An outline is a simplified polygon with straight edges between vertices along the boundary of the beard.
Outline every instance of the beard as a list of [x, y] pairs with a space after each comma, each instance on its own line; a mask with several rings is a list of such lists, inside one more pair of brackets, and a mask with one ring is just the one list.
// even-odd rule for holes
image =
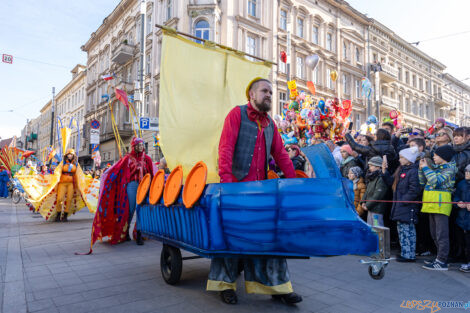
[[255, 104], [259, 111], [264, 112], [268, 112], [270, 111], [272, 107], [272, 103], [271, 99], [266, 99], [266, 97], [263, 101], [259, 102], [255, 100]]

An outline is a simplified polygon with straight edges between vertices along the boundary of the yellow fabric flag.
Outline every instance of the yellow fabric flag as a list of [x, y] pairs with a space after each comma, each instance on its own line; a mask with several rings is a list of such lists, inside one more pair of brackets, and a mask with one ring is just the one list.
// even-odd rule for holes
[[228, 113], [233, 107], [247, 103], [245, 90], [250, 81], [256, 77], [267, 78], [272, 67], [264, 62], [252, 62], [234, 52], [215, 47], [206, 47], [202, 45], [181, 37], [164, 33], [162, 43], [162, 57], [161, 61], [159, 111], [161, 146], [170, 170], [181, 164], [185, 177], [197, 162], [204, 161], [208, 169], [207, 183], [219, 182], [217, 161], [218, 157], [218, 145], [225, 118]]
[[64, 127], [60, 129], [61, 133], [62, 143], [62, 148], [63, 152], [62, 154], [65, 158], [65, 153], [68, 145], [71, 133], [71, 129], [66, 127]]

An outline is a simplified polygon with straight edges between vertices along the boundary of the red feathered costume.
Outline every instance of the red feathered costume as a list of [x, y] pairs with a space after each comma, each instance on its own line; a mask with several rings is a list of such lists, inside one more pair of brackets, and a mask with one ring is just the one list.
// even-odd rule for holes
[[149, 173], [154, 174], [154, 167], [151, 158], [143, 152], [139, 153], [135, 151], [135, 146], [144, 141], [139, 138], [133, 138], [131, 143], [132, 151], [118, 162], [107, 170], [103, 175], [100, 188], [100, 196], [98, 204], [98, 208], [93, 222], [91, 248], [96, 241], [107, 237], [109, 243], [116, 244], [126, 240], [126, 236], [128, 232], [129, 205], [129, 201], [126, 188], [128, 183], [132, 181], [140, 182], [145, 174]]

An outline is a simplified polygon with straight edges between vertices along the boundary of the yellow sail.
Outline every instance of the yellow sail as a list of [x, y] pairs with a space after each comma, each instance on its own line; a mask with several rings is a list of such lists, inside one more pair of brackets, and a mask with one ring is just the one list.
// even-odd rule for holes
[[208, 183], [219, 182], [217, 162], [219, 141], [225, 117], [234, 106], [246, 104], [245, 90], [250, 81], [256, 77], [268, 78], [272, 65], [262, 62], [253, 62], [236, 52], [212, 46], [205, 46], [182, 37], [164, 32], [162, 44], [162, 53], [160, 79], [159, 111], [161, 146], [169, 167], [174, 168], [178, 165], [182, 165], [185, 177], [198, 161], [204, 161], [208, 169]]

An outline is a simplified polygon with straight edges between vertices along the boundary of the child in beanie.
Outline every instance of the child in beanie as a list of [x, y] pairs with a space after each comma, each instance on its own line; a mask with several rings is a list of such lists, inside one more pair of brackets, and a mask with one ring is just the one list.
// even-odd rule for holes
[[[416, 230], [415, 225], [418, 221], [419, 204], [414, 203], [393, 202], [390, 218], [397, 223], [397, 231], [399, 236], [399, 240], [401, 248], [401, 254], [396, 257], [397, 262], [416, 262]], [[401, 150], [399, 154], [400, 156], [399, 161], [400, 165], [394, 175], [394, 180], [392, 188], [394, 201], [416, 201], [421, 193], [421, 188], [419, 183], [418, 166], [415, 162], [420, 153], [417, 147], [412, 147]]]
[[366, 186], [364, 180], [362, 176], [363, 172], [361, 168], [358, 166], [357, 166], [349, 168], [348, 179], [353, 182], [354, 196], [354, 206], [359, 216], [365, 220], [365, 211], [360, 203], [360, 201], [364, 195], [366, 190]]
[[[382, 176], [382, 157], [378, 156], [373, 156], [368, 162], [369, 169], [366, 175], [366, 185], [367, 183], [366, 191], [362, 199], [363, 200], [385, 200], [388, 191], [388, 187]], [[387, 204], [382, 202], [368, 201], [362, 201], [361, 204], [362, 208], [367, 212], [367, 223], [372, 226], [384, 226], [383, 216], [387, 208]]]
[[454, 198], [454, 202], [459, 202], [457, 205], [458, 209], [458, 213], [456, 221], [458, 227], [462, 229], [464, 234], [463, 250], [465, 251], [466, 263], [462, 264], [459, 270], [466, 273], [470, 273], [470, 204], [464, 204], [464, 202], [470, 202], [470, 164], [465, 167], [465, 179], [458, 183]]
[[420, 184], [425, 186], [423, 197], [423, 204], [421, 212], [429, 214], [430, 231], [437, 248], [437, 258], [433, 261], [422, 267], [429, 270], [448, 270], [447, 260], [449, 252], [449, 223], [448, 218], [451, 212], [452, 206], [450, 203], [439, 203], [442, 202], [451, 202], [455, 181], [455, 177], [457, 170], [455, 163], [452, 159], [455, 153], [454, 149], [449, 145], [444, 145], [435, 150], [433, 158], [436, 167], [429, 168], [424, 158], [419, 162], [419, 176]]

